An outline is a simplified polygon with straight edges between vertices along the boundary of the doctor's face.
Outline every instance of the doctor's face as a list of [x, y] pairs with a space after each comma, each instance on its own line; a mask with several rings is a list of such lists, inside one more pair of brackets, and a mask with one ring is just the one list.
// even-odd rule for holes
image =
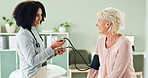
[[40, 25], [40, 23], [42, 19], [42, 11], [40, 7], [37, 12], [36, 17], [33, 23], [32, 22], [32, 26], [36, 26]]
[[100, 34], [104, 34], [108, 31], [107, 22], [107, 21], [102, 19], [98, 19], [97, 24], [96, 22], [96, 26], [99, 28], [99, 32]]

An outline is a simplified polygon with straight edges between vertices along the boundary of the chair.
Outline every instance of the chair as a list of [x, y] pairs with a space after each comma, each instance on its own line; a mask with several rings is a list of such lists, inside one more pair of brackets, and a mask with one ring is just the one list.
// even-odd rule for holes
[[[72, 49], [69, 53], [69, 78], [72, 78], [72, 73], [86, 73], [87, 76], [88, 70], [86, 71], [80, 71], [75, 68], [74, 59], [75, 55], [74, 57], [74, 52]], [[76, 64], [78, 68], [83, 69], [88, 68], [82, 59], [78, 54], [77, 52], [76, 54]], [[78, 50], [79, 53], [80, 51], [80, 53], [84, 58], [89, 65], [91, 62], [91, 53], [90, 53], [85, 50]]]
[[140, 76], [140, 78], [143, 78], [143, 70], [144, 56], [142, 55], [133, 55], [133, 59], [134, 65], [136, 76]]
[[136, 74], [136, 76], [140, 76], [140, 78], [144, 78], [143, 77], [142, 73], [143, 75], [142, 71], [140, 72], [135, 72]]

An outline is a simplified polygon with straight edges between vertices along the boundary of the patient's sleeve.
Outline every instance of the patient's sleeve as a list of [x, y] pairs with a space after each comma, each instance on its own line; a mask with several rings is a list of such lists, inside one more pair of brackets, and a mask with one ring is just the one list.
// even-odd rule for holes
[[91, 68], [88, 73], [87, 78], [97, 78], [98, 77], [98, 73], [99, 71]]
[[100, 53], [99, 54], [98, 47], [100, 43], [99, 44], [100, 40], [99, 38], [97, 41], [97, 42], [95, 50], [95, 54], [92, 61], [91, 68], [88, 73], [87, 78], [97, 78], [98, 76], [99, 68], [100, 66], [99, 57], [98, 57]]

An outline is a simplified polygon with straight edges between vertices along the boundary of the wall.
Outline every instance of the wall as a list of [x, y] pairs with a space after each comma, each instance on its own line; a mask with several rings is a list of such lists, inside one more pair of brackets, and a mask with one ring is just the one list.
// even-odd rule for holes
[[[121, 10], [121, 11], [125, 12], [125, 18], [126, 22], [125, 26], [125, 30], [120, 31], [126, 35], [135, 35], [135, 47], [136, 51], [142, 50], [142, 51], [144, 50], [145, 40], [145, 29], [145, 2], [144, 0], [140, 1], [142, 0], [59, 0], [40, 0], [46, 7], [47, 13], [47, 17], [45, 22], [38, 28], [39, 30], [40, 31], [44, 29], [51, 29], [56, 26], [63, 22], [68, 21], [72, 26], [69, 31], [70, 35], [70, 38], [74, 45], [77, 49], [85, 49], [89, 51], [90, 52], [94, 51], [97, 39], [99, 34], [98, 33], [98, 29], [95, 25], [97, 21], [97, 17], [96, 16], [97, 12], [104, 8], [109, 6], [114, 7]], [[134, 6], [134, 8], [133, 8], [130, 6]], [[130, 4], [133, 3], [132, 5]]]
[[[85, 49], [89, 51], [90, 52], [94, 51], [95, 45], [99, 34], [98, 33], [98, 29], [95, 25], [97, 21], [97, 17], [96, 16], [97, 12], [104, 8], [109, 6], [114, 7], [121, 10], [121, 11], [125, 12], [125, 30], [121, 30], [122, 33], [126, 35], [135, 35], [135, 47], [136, 51], [142, 50], [143, 51], [144, 50], [145, 40], [145, 0], [121, 0], [77, 0], [40, 0], [45, 6], [47, 13], [47, 17], [41, 26], [39, 26], [38, 30], [40, 31], [46, 29], [51, 29], [55, 27], [61, 23], [66, 22], [64, 21], [71, 22], [69, 23], [73, 26], [69, 29], [70, 37], [71, 41], [72, 41], [76, 48], [81, 49]], [[0, 18], [3, 16], [11, 17], [11, 15], [15, 6], [20, 2], [22, 1], [18, 0], [1, 0], [0, 5]], [[4, 22], [1, 18], [0, 20], [0, 24], [4, 26]], [[5, 31], [4, 27], [2, 31]], [[134, 6], [134, 8], [130, 7], [133, 6]], [[133, 3], [132, 5], [130, 4]], [[80, 42], [82, 43], [77, 43]]]
[[147, 32], [148, 28], [148, 21], [147, 23], [148, 19], [148, 0], [146, 0], [146, 10], [145, 8], [146, 12], [146, 21], [145, 19], [146, 23], [145, 28], [146, 33], [145, 38], [146, 42], [145, 47], [145, 54], [144, 65], [144, 69], [145, 75], [144, 73], [144, 78], [148, 78], [148, 73], [147, 75], [148, 71], [147, 68], [148, 70], [148, 30]]
[[12, 16], [13, 10], [18, 3], [24, 0], [0, 0], [0, 26], [2, 26], [2, 32], [6, 32], [6, 30], [4, 26], [5, 22], [2, 18], [2, 16], [6, 16], [7, 18], [11, 18]]

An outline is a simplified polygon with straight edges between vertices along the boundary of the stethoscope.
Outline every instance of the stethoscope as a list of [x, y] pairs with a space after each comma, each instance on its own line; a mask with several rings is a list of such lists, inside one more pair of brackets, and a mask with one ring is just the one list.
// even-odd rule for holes
[[[76, 48], [75, 50], [75, 48], [70, 40], [71, 39], [69, 39], [65, 37], [64, 36], [63, 40], [67, 40], [70, 44], [72, 46], [68, 46], [64, 48], [69, 48], [73, 49], [74, 53], [74, 57], [75, 55], [74, 60], [75, 64], [75, 68], [80, 71], [85, 71], [91, 68], [93, 68], [97, 70], [99, 69], [100, 63], [94, 60], [99, 60], [98, 56], [96, 55], [94, 56], [93, 61], [91, 64], [92, 65], [89, 65], [79, 51], [78, 52]], [[82, 69], [78, 68], [77, 64], [76, 63], [76, 53], [78, 53], [79, 54], [86, 65], [88, 67], [86, 69]], [[30, 31], [36, 42], [36, 47], [38, 47], [39, 49], [40, 45], [37, 40], [35, 36], [32, 31]], [[42, 37], [38, 34], [42, 41], [43, 41]], [[45, 62], [42, 64], [46, 63], [47, 66], [47, 63]], [[61, 41], [62, 41], [62, 40], [61, 39]]]
[[[37, 40], [35, 36], [32, 31], [30, 31], [36, 42], [36, 47], [39, 48], [40, 46], [40, 45]], [[47, 62], [46, 61], [42, 63], [42, 67], [47, 65]], [[39, 35], [39, 32], [38, 34], [41, 39], [43, 42], [43, 40], [41, 36], [42, 35]], [[36, 51], [34, 52], [37, 54], [38, 54]]]
[[[95, 54], [93, 58], [92, 63], [89, 65], [84, 58], [80, 52], [76, 49], [75, 48], [70, 40], [71, 39], [69, 39], [65, 37], [64, 39], [63, 37], [63, 40], [67, 40], [70, 44], [72, 46], [65, 47], [67, 48], [71, 48], [73, 50], [74, 54], [74, 64], [76, 69], [80, 71], [85, 71], [91, 68], [96, 69], [94, 70], [99, 70], [100, 64], [99, 60], [99, 56]], [[76, 53], [78, 53], [86, 65], [88, 67], [86, 69], [82, 69], [78, 68], [77, 64], [76, 63]]]
[[[40, 46], [40, 45], [37, 40], [35, 36], [32, 31], [30, 31], [36, 42], [36, 47], [39, 48]], [[41, 35], [38, 34], [42, 41], [44, 40], [42, 39]]]

